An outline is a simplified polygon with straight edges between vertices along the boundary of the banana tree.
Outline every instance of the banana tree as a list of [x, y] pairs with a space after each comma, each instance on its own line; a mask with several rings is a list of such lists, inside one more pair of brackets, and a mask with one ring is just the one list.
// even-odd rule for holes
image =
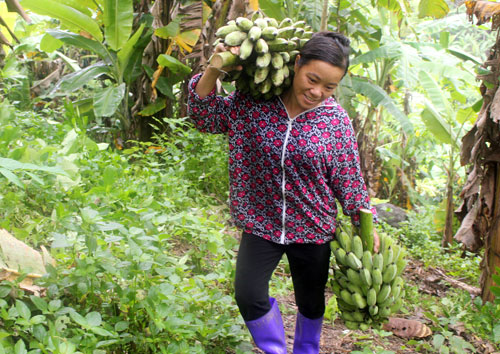
[[420, 81], [423, 88], [428, 99], [423, 100], [425, 107], [421, 113], [421, 117], [430, 133], [440, 142], [448, 147], [448, 164], [444, 167], [447, 176], [446, 189], [446, 196], [445, 219], [442, 243], [443, 248], [447, 248], [451, 245], [453, 238], [454, 189], [453, 186], [456, 184], [459, 155], [459, 141], [463, 134], [464, 126], [474, 118], [474, 110], [465, 104], [458, 108], [458, 102], [448, 98], [446, 94], [430, 72], [422, 70], [419, 74]]
[[[483, 260], [481, 264], [482, 272], [480, 279], [482, 287], [482, 298], [486, 301], [493, 301], [495, 296], [491, 289], [494, 284], [494, 278], [500, 266], [500, 131], [499, 109], [500, 97], [499, 91], [500, 61], [500, 55], [497, 49], [500, 44], [497, 32], [496, 42], [492, 46], [489, 56], [482, 66], [482, 70], [477, 77], [482, 81], [480, 89], [483, 100], [474, 126], [465, 134], [461, 151], [461, 163], [469, 165], [467, 181], [460, 195], [464, 200], [458, 212], [463, 222], [454, 237], [462, 241], [468, 249], [477, 250], [484, 244], [485, 251]], [[467, 1], [467, 13], [471, 21], [476, 17], [478, 25], [500, 16], [500, 4], [484, 1]], [[500, 24], [496, 21], [492, 22], [492, 30], [498, 32]]]
[[[53, 91], [54, 95], [68, 95], [98, 79], [102, 86], [95, 89], [91, 96], [75, 103], [80, 113], [101, 119], [106, 116], [109, 125], [115, 126], [126, 138], [139, 138], [144, 115], [158, 111], [158, 107], [162, 107], [161, 102], [156, 102], [156, 106], [144, 107], [151, 102], [145, 100], [141, 90], [132, 90], [145, 69], [151, 75], [157, 63], [148, 63], [143, 67], [143, 54], [147, 46], [151, 44], [153, 32], [149, 8], [146, 3], [142, 13], [135, 13], [134, 8], [134, 0], [103, 0], [95, 2], [76, 0], [59, 2], [48, 0], [41, 3], [35, 0], [22, 0], [21, 5], [32, 11], [59, 20], [61, 29], [49, 29], [40, 44], [41, 49], [50, 52], [58, 50], [63, 44], [85, 50], [95, 59], [94, 63], [64, 76]], [[176, 83], [186, 77], [191, 70], [172, 55], [167, 58], [160, 56], [159, 61], [166, 60], [170, 81], [162, 86], [164, 92], [169, 90]], [[153, 52], [155, 62], [160, 53]], [[159, 0], [155, 5], [162, 4]], [[163, 101], [163, 107], [167, 104]]]
[[152, 33], [144, 33], [145, 23], [141, 24], [134, 33], [132, 29], [134, 13], [133, 8], [133, 0], [105, 0], [100, 4], [93, 2], [74, 1], [63, 3], [49, 0], [42, 2], [35, 0], [22, 0], [21, 5], [31, 11], [57, 19], [66, 30], [50, 29], [43, 38], [40, 45], [42, 50], [49, 52], [56, 50], [64, 44], [88, 51], [98, 59], [94, 64], [66, 75], [60, 81], [56, 87], [59, 94], [69, 94], [79, 89], [91, 81], [101, 77], [108, 78], [103, 83], [104, 88], [96, 90], [92, 97], [83, 101], [87, 106], [90, 100], [92, 109], [96, 117], [111, 117], [117, 114], [119, 118], [118, 123], [125, 132], [131, 127], [131, 119], [128, 107], [129, 93], [129, 85], [135, 77], [130, 74], [136, 71], [136, 66], [140, 65], [140, 61], [131, 61], [137, 45]]

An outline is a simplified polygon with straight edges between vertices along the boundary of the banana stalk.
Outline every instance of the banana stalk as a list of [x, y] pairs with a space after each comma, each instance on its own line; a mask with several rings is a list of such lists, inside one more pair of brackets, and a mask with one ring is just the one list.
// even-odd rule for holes
[[211, 66], [212, 66], [217, 69], [221, 69], [224, 67], [239, 64], [240, 60], [238, 56], [234, 54], [229, 51], [225, 51], [225, 52], [216, 53], [212, 55], [209, 61]]
[[362, 240], [364, 250], [368, 250], [373, 253], [374, 242], [374, 238], [373, 215], [370, 209], [360, 209], [360, 236]]

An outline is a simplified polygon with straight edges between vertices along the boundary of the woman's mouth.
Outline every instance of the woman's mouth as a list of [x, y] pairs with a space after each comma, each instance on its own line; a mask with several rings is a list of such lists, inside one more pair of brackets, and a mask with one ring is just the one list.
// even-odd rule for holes
[[317, 100], [318, 99], [314, 99], [304, 94], [304, 97], [307, 104], [311, 105], [316, 104]]

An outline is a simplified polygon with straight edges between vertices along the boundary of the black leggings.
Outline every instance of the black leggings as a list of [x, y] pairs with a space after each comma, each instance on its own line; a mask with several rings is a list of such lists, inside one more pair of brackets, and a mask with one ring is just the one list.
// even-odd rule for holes
[[296, 303], [301, 314], [310, 319], [320, 318], [325, 312], [325, 300], [324, 291], [328, 276], [330, 261], [330, 244], [326, 243], [322, 245], [310, 244], [301, 244], [281, 245], [251, 234], [243, 233], [236, 264], [235, 289], [235, 298], [241, 314], [245, 322], [260, 318], [270, 310], [269, 297], [269, 282], [272, 275], [284, 253], [287, 255], [293, 282]]

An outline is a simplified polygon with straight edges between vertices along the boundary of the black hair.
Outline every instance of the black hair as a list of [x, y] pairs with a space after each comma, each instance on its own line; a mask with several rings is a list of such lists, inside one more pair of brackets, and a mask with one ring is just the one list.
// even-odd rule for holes
[[344, 69], [344, 76], [349, 66], [350, 40], [340, 33], [327, 31], [323, 31], [314, 34], [306, 43], [300, 51], [300, 58], [298, 62], [298, 67], [305, 65], [311, 60], [320, 60], [328, 63], [340, 68]]

